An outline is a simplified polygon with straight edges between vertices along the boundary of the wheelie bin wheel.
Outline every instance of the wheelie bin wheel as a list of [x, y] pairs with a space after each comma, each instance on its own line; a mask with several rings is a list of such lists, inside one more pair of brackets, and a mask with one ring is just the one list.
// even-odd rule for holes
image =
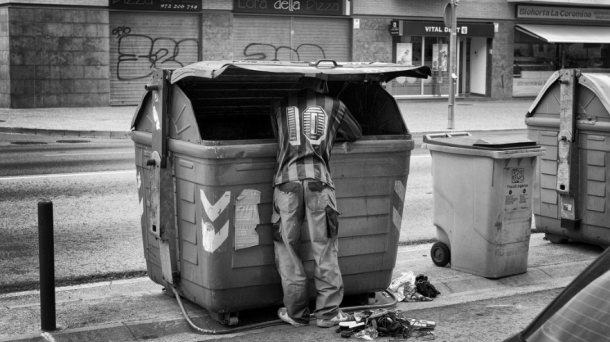
[[437, 242], [432, 246], [431, 251], [431, 257], [434, 264], [440, 267], [446, 266], [450, 261], [450, 249], [445, 243], [441, 242]]

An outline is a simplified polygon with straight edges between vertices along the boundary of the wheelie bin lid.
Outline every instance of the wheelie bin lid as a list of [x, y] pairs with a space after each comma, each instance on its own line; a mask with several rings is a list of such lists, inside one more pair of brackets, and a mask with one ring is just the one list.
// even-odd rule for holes
[[453, 153], [486, 156], [494, 158], [511, 158], [543, 155], [545, 151], [537, 142], [527, 139], [520, 139], [500, 137], [492, 137], [482, 138], [474, 136], [467, 132], [457, 132], [453, 133], [447, 133], [429, 134], [424, 136], [422, 147], [431, 150]]

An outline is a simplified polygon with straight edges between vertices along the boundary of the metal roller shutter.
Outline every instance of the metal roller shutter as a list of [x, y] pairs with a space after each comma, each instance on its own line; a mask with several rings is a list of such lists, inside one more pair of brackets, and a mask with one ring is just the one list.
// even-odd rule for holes
[[[351, 61], [351, 44], [349, 19], [326, 18], [294, 17], [234, 16], [234, 60], [271, 60], [294, 61], [314, 61], [320, 59], [333, 59], [339, 61]], [[294, 33], [291, 38], [291, 27]]]
[[240, 16], [234, 16], [234, 60], [280, 60], [287, 61], [291, 60], [290, 39], [290, 17], [285, 17]]
[[295, 48], [298, 52], [300, 60], [311, 61], [315, 61], [319, 59], [330, 59], [338, 61], [351, 61], [351, 45], [349, 21], [345, 19], [309, 18], [294, 17], [293, 25], [295, 34], [293, 43]]
[[199, 36], [199, 15], [186, 14], [110, 12], [110, 101], [111, 105], [131, 105], [139, 103], [144, 91], [144, 86], [148, 81], [154, 67], [178, 68], [189, 64], [198, 61], [200, 40]]

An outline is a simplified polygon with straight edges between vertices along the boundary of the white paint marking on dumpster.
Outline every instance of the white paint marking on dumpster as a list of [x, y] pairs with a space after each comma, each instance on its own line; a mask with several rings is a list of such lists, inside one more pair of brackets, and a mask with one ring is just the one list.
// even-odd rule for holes
[[396, 180], [395, 183], [394, 189], [397, 194], [401, 200], [402, 201], [404, 201], [404, 197], [406, 192], [406, 189], [402, 182], [400, 180]]
[[204, 250], [208, 252], [212, 253], [221, 246], [223, 242], [227, 239], [228, 235], [229, 228], [229, 224], [228, 220], [217, 234], [213, 225], [213, 224], [209, 222], [204, 222], [202, 219], [202, 241]]
[[396, 209], [397, 208], [392, 208], [393, 210], [393, 222], [396, 228], [400, 229], [402, 220], [401, 216]]
[[227, 207], [230, 202], [230, 191], [226, 191], [222, 196], [216, 203], [212, 204], [208, 199], [204, 191], [201, 188], [200, 193], [201, 200], [205, 211], [211, 221], [215, 221], [219, 217], [223, 210]]
[[55, 340], [52, 336], [52, 335], [47, 332], [43, 332], [42, 334], [41, 332], [41, 337], [46, 341], [51, 342], [55, 342]]
[[140, 216], [141, 218], [144, 214], [144, 205], [143, 196], [140, 196], [140, 193], [142, 193], [141, 188], [142, 185], [141, 176], [140, 172], [138, 171], [136, 175], [137, 179], [137, 184], [139, 195], [139, 202]]
[[156, 130], [160, 130], [160, 122], [158, 114], [156, 108], [156, 106], [153, 106], [152, 110], [153, 112], [153, 116], [155, 124], [155, 126]]
[[118, 171], [100, 172], [78, 173], [56, 174], [30, 175], [32, 176], [16, 176], [0, 177], [0, 181], [5, 180], [14, 180], [31, 179], [50, 178], [67, 177], [90, 176], [111, 175], [126, 174], [135, 172], [135, 170], [127, 170], [123, 171]]

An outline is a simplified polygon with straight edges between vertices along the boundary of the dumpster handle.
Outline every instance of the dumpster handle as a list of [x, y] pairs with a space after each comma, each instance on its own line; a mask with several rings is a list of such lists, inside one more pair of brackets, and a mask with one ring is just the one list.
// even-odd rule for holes
[[[198, 332], [208, 334], [226, 334], [238, 332], [246, 330], [251, 330], [258, 329], [270, 326], [282, 325], [286, 323], [279, 319], [268, 322], [255, 324], [226, 330], [209, 330], [200, 328], [193, 323], [187, 314], [179, 295], [174, 287], [170, 285], [170, 287], [177, 300], [183, 314], [190, 326]], [[397, 297], [392, 292], [385, 290], [388, 295], [393, 298], [393, 302], [386, 304], [365, 305], [342, 308], [343, 310], [348, 312], [353, 311], [370, 309], [387, 308], [395, 306], [398, 302]], [[311, 321], [316, 320], [316, 317], [312, 315]]]
[[448, 133], [440, 133], [428, 134], [424, 136], [423, 141], [424, 142], [428, 142], [434, 139], [443, 138], [458, 137], [467, 136], [471, 136], [471, 134], [467, 132], [452, 132]]
[[[342, 65], [336, 64], [338, 63], [334, 60], [326, 59], [321, 59], [316, 62], [314, 62], [310, 63], [310, 66], [314, 66], [318, 68], [321, 67], [326, 67], [331, 68], [342, 67]], [[320, 66], [320, 63], [324, 63], [325, 62], [331, 63], [334, 65], [327, 67], [329, 66]]]

